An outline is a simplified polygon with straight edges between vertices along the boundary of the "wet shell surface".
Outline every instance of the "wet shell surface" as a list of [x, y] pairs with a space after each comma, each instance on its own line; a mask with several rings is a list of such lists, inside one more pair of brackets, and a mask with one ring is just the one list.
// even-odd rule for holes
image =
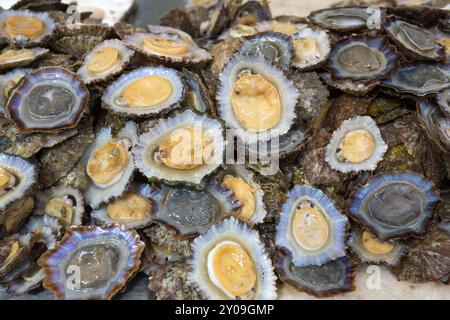
[[404, 93], [411, 94], [416, 96], [423, 97], [431, 94], [435, 94], [445, 89], [450, 88], [450, 64], [420, 62], [418, 63], [404, 65], [381, 84], [386, 87], [394, 89], [397, 93]]
[[327, 297], [336, 295], [341, 293], [355, 290], [354, 277], [355, 279], [355, 265], [352, 261], [345, 257], [339, 258], [335, 260], [319, 266], [312, 265], [299, 267], [292, 263], [291, 257], [287, 254], [283, 252], [278, 252], [275, 258], [275, 268], [279, 277], [283, 282], [294, 286], [297, 290], [306, 292], [317, 297]]
[[434, 207], [438, 201], [438, 197], [433, 190], [433, 185], [428, 181], [417, 174], [410, 172], [401, 172], [397, 173], [387, 173], [377, 175], [359, 190], [354, 193], [349, 211], [351, 217], [359, 221], [375, 235], [379, 240], [384, 241], [396, 238], [402, 238], [412, 235], [419, 235], [424, 233], [427, 225], [433, 213]]
[[45, 48], [41, 48], [37, 47], [38, 48], [32, 48], [12, 49], [8, 48], [4, 50], [0, 54], [0, 71], [8, 70], [14, 68], [24, 67], [29, 65], [35, 61], [46, 56], [49, 52], [49, 50]]
[[135, 168], [132, 151], [138, 141], [138, 136], [136, 124], [130, 121], [126, 123], [117, 135], [113, 137], [110, 127], [101, 129], [96, 135], [95, 139], [86, 149], [80, 160], [86, 171], [90, 183], [84, 193], [85, 200], [92, 208], [96, 208], [101, 204], [113, 198], [121, 196], [126, 190], [132, 178]]
[[229, 128], [234, 129], [237, 136], [247, 143], [254, 143], [258, 141], [265, 141], [288, 132], [295, 118], [295, 108], [299, 94], [293, 83], [285, 77], [282, 71], [273, 66], [262, 57], [237, 54], [228, 62], [219, 78], [220, 86], [217, 96], [219, 114]]
[[347, 242], [347, 244], [360, 261], [367, 263], [384, 263], [388, 265], [394, 265], [398, 264], [403, 255], [407, 253], [407, 248], [406, 244], [400, 241], [390, 241], [384, 242], [379, 240], [370, 232], [366, 230], [362, 231], [358, 230], [353, 230]]
[[156, 202], [155, 193], [150, 186], [146, 184], [132, 186], [126, 193], [125, 193], [120, 197], [115, 199], [95, 210], [91, 211], [91, 217], [95, 219], [99, 225], [121, 224], [127, 229], [140, 229], [145, 227], [152, 222], [152, 213], [160, 209], [161, 204]]
[[64, 68], [54, 67], [45, 67], [33, 71], [27, 74], [14, 89], [8, 99], [6, 107], [7, 115], [15, 124], [20, 131], [25, 133], [34, 132], [51, 132], [76, 127], [87, 108], [89, 97], [89, 92], [83, 82], [79, 79], [77, 75]]
[[38, 45], [49, 39], [53, 34], [56, 28], [56, 22], [45, 12], [34, 12], [27, 10], [6, 10], [0, 13], [0, 36], [15, 45], [22, 46], [31, 46]]
[[179, 106], [184, 96], [185, 91], [183, 82], [180, 75], [176, 70], [164, 67], [150, 67], [137, 69], [129, 73], [123, 75], [111, 84], [106, 90], [102, 98], [103, 106], [109, 110], [118, 114], [130, 117], [156, 115], [162, 112], [168, 112]]
[[202, 294], [206, 299], [230, 299], [261, 300], [276, 299], [275, 277], [270, 260], [266, 254], [262, 243], [257, 232], [250, 229], [236, 219], [231, 218], [212, 227], [208, 233], [195, 239], [192, 246], [193, 252], [191, 260], [191, 271], [189, 275], [189, 280]]
[[37, 172], [35, 166], [29, 162], [19, 157], [7, 155], [0, 152], [0, 210], [4, 210], [9, 206], [26, 195], [30, 190], [36, 181], [37, 177]]
[[169, 188], [164, 186], [160, 189], [153, 191], [152, 198], [156, 204], [156, 209], [153, 213], [152, 217], [153, 221], [159, 222], [169, 226], [176, 231], [181, 238], [191, 238], [205, 233], [213, 226], [240, 209], [242, 205], [230, 190], [225, 188], [217, 183], [213, 182], [208, 185], [205, 190], [201, 191], [190, 188]]
[[83, 64], [77, 72], [83, 81], [87, 84], [107, 80], [122, 72], [134, 55], [134, 52], [126, 47], [120, 40], [112, 39], [114, 40], [106, 40], [94, 48], [85, 58]]
[[288, 194], [288, 198], [282, 208], [276, 234], [276, 245], [287, 250], [292, 256], [293, 263], [298, 266], [316, 265], [320, 265], [345, 255], [345, 236], [348, 219], [337, 210], [333, 203], [321, 190], [305, 185], [301, 186], [297, 185]]
[[330, 54], [326, 67], [331, 73], [332, 77], [339, 79], [349, 79], [358, 81], [362, 80], [368, 82], [386, 78], [398, 68], [398, 57], [396, 51], [389, 43], [385, 37], [363, 35], [361, 36], [350, 36], [334, 44], [333, 48]]
[[342, 124], [333, 134], [332, 138], [326, 149], [326, 160], [331, 167], [335, 170], [345, 173], [353, 171], [355, 172], [367, 170], [371, 171], [375, 170], [379, 161], [381, 161], [388, 148], [382, 137], [379, 129], [375, 122], [371, 117], [365, 116], [360, 116], [344, 121]]
[[190, 110], [186, 110], [167, 119], [162, 120], [154, 127], [139, 137], [139, 142], [134, 151], [136, 166], [146, 177], [166, 181], [170, 183], [182, 182], [199, 185], [204, 177], [212, 172], [222, 163], [225, 146], [222, 123], [205, 115], [199, 115]]
[[[127, 231], [117, 226], [105, 228], [90, 226], [78, 226], [69, 228], [61, 242], [53, 249], [46, 252], [40, 260], [40, 264], [44, 270], [45, 274], [44, 286], [53, 292], [56, 298], [69, 300], [78, 299], [110, 299], [125, 286], [127, 280], [135, 274], [139, 267], [139, 263], [144, 245], [135, 231]], [[79, 277], [79, 283], [72, 284], [70, 278]]]
[[302, 70], [311, 69], [320, 65], [326, 61], [331, 51], [331, 42], [327, 33], [323, 30], [310, 28], [305, 28], [292, 35], [292, 39], [294, 50], [293, 66]]

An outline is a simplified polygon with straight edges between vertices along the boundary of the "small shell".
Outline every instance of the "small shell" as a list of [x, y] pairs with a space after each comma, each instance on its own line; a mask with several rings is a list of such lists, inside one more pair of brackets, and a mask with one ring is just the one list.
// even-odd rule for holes
[[[294, 51], [293, 66], [301, 70], [310, 70], [324, 63], [328, 58], [330, 54], [331, 50], [331, 43], [330, 38], [326, 32], [322, 30], [318, 29], [309, 28], [305, 28], [292, 35], [292, 40], [294, 44]], [[305, 52], [306, 51], [301, 41], [305, 39], [309, 41], [313, 41], [314, 43], [313, 52], [307, 51], [307, 55]]]
[[12, 90], [22, 78], [34, 69], [17, 68], [4, 74], [0, 76], [0, 110], [2, 113], [5, 111], [5, 107], [9, 96]]
[[46, 56], [49, 52], [49, 50], [45, 48], [41, 48], [37, 47], [38, 48], [24, 49], [12, 49], [8, 48], [4, 50], [0, 53], [0, 71], [3, 72], [10, 69], [24, 67], [29, 65], [35, 61]]

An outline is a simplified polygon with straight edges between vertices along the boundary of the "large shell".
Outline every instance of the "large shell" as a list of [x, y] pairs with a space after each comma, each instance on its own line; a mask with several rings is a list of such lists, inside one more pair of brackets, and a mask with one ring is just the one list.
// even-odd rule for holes
[[276, 299], [276, 294], [275, 277], [271, 263], [265, 252], [264, 247], [260, 240], [257, 232], [249, 229], [234, 218], [230, 218], [222, 223], [212, 227], [208, 233], [194, 240], [193, 245], [193, 254], [191, 260], [191, 272], [189, 275], [189, 281], [195, 285], [205, 298], [210, 299], [230, 299], [230, 297], [213, 282], [209, 274], [208, 270], [212, 267], [208, 260], [211, 251], [224, 242], [232, 242], [238, 245], [247, 253], [255, 267], [256, 277], [256, 288], [254, 288], [253, 296], [249, 299], [261, 300]]
[[135, 168], [132, 152], [133, 147], [138, 143], [138, 136], [136, 124], [130, 121], [126, 123], [120, 132], [115, 136], [112, 135], [110, 127], [101, 129], [96, 135], [96, 138], [86, 150], [80, 160], [85, 168], [96, 151], [109, 143], [123, 143], [125, 148], [127, 148], [127, 158], [123, 168], [113, 177], [113, 180], [106, 184], [98, 184], [89, 177], [89, 185], [84, 192], [84, 195], [87, 203], [93, 208], [97, 208], [100, 204], [109, 200], [109, 199], [121, 196], [125, 191], [131, 181]]
[[[295, 118], [295, 108], [299, 94], [293, 83], [285, 77], [282, 71], [273, 66], [260, 56], [250, 56], [237, 54], [228, 62], [220, 76], [219, 75], [220, 87], [217, 94], [218, 110], [221, 117], [226, 122], [227, 126], [235, 130], [235, 134], [247, 143], [254, 143], [258, 141], [265, 141], [288, 132]], [[277, 122], [271, 125], [270, 129], [259, 130], [257, 131], [253, 129], [247, 130], [247, 128], [239, 119], [233, 110], [232, 95], [234, 91], [235, 83], [240, 80], [241, 75], [249, 72], [256, 75], [263, 79], [262, 81], [275, 89], [279, 100], [279, 104], [281, 108], [279, 118]], [[264, 111], [260, 111], [254, 116], [262, 118], [267, 115]], [[253, 118], [254, 123], [259, 123]]]
[[390, 36], [406, 53], [414, 58], [430, 60], [442, 60], [444, 57], [444, 51], [442, 46], [434, 40], [433, 32], [422, 27], [404, 21], [399, 19], [389, 19], [385, 28], [385, 29]]
[[[116, 199], [111, 201], [109, 204], [101, 206], [100, 208], [91, 212], [91, 217], [95, 219], [97, 223], [102, 225], [119, 224], [123, 225], [126, 229], [140, 229], [145, 227], [152, 222], [151, 214], [160, 208], [161, 204], [155, 201], [155, 193], [150, 186], [146, 184], [134, 185], [124, 194], [124, 196], [131, 195], [135, 196], [137, 198], [123, 199], [123, 196]], [[121, 200], [130, 202], [128, 207], [123, 207], [121, 214], [123, 218], [118, 219], [110, 216], [109, 211], [110, 206], [114, 206], [116, 201], [121, 201]], [[143, 205], [136, 202], [140, 199], [148, 204], [148, 210], [142, 217], [137, 210], [142, 210]], [[133, 205], [135, 202], [138, 207], [134, 208]], [[133, 215], [134, 211], [135, 209], [136, 215]]]
[[[276, 245], [289, 251], [293, 258], [293, 263], [298, 266], [317, 265], [321, 265], [329, 261], [345, 255], [345, 236], [348, 219], [337, 210], [333, 203], [321, 190], [305, 185], [296, 185], [288, 194], [288, 198], [284, 204], [280, 215], [280, 219], [277, 228], [276, 241]], [[324, 239], [319, 239], [321, 243], [314, 246], [304, 246], [308, 242], [303, 239], [303, 243], [297, 240], [295, 222], [297, 214], [296, 210], [303, 205], [304, 202], [312, 209], [316, 208], [319, 213], [315, 219], [312, 214], [311, 222], [318, 221], [319, 214], [321, 216], [325, 226], [326, 224]], [[316, 224], [309, 226], [304, 224], [310, 224], [306, 219], [301, 226], [313, 228], [308, 231], [315, 230], [317, 232], [321, 231]], [[304, 216], [308, 219], [310, 212]]]
[[[54, 33], [56, 26], [56, 22], [45, 12], [34, 12], [27, 10], [7, 10], [0, 13], [0, 36], [15, 45], [24, 46], [34, 46], [42, 43], [48, 40]], [[20, 27], [20, 23], [18, 30], [14, 30], [14, 18], [32, 20], [27, 23], [37, 29], [31, 30], [22, 30]]]
[[404, 65], [400, 68], [389, 78], [383, 82], [383, 85], [394, 90], [399, 93], [406, 93], [421, 97], [431, 94], [437, 93], [445, 89], [450, 87], [450, 64], [418, 62], [418, 63]]
[[332, 51], [328, 60], [327, 67], [330, 71], [333, 77], [339, 79], [350, 79], [358, 81], [363, 81], [370, 82], [386, 78], [398, 67], [398, 57], [395, 48], [391, 46], [385, 37], [364, 35], [359, 36], [350, 36], [336, 43], [333, 47]]
[[381, 25], [385, 18], [385, 14], [384, 10], [374, 8], [362, 7], [345, 7], [341, 8], [335, 8], [325, 9], [313, 12], [309, 15], [308, 20], [315, 24], [320, 26], [323, 28], [341, 32], [345, 32], [358, 31], [378, 28], [377, 23]]
[[[222, 163], [225, 146], [222, 123], [218, 120], [211, 118], [206, 115], [199, 115], [190, 110], [187, 110], [182, 113], [175, 114], [173, 117], [162, 120], [147, 132], [139, 137], [139, 142], [134, 151], [137, 167], [146, 177], [166, 181], [170, 183], [174, 183], [183, 182], [197, 185], [201, 184], [203, 178], [207, 175], [211, 173]], [[185, 130], [189, 129], [200, 130], [207, 135], [211, 143], [212, 151], [210, 161], [199, 163], [199, 166], [189, 169], [181, 169], [169, 167], [162, 162], [155, 158], [155, 154], [159, 151], [160, 144], [169, 133], [177, 132], [181, 133]], [[193, 164], [199, 159], [190, 159]]]
[[57, 299], [110, 299], [125, 286], [126, 282], [135, 274], [139, 267], [140, 258], [144, 248], [144, 243], [140, 241], [139, 235], [134, 231], [127, 231], [117, 226], [103, 228], [92, 226], [78, 226], [69, 228], [61, 242], [53, 249], [45, 253], [40, 260], [40, 264], [45, 273], [44, 287], [52, 291]]
[[327, 297], [350, 291], [356, 290], [354, 282], [355, 276], [355, 265], [349, 258], [343, 257], [319, 266], [306, 266], [300, 267], [293, 264], [289, 254], [279, 251], [275, 258], [275, 265], [276, 271], [279, 277], [283, 282], [294, 286], [297, 290], [306, 292], [317, 297]]
[[400, 238], [412, 235], [423, 234], [431, 217], [438, 198], [433, 189], [433, 185], [419, 175], [411, 172], [401, 172], [397, 173], [388, 173], [376, 175], [365, 185], [359, 190], [354, 193], [349, 211], [352, 217], [359, 221], [372, 232], [380, 241], [386, 241], [395, 238]]
[[77, 125], [87, 108], [89, 99], [89, 92], [83, 82], [79, 79], [77, 75], [63, 68], [55, 67], [45, 67], [33, 71], [27, 74], [17, 86], [9, 97], [6, 107], [7, 111], [7, 115], [16, 125], [21, 132], [51, 132], [75, 127]]
[[[86, 84], [98, 82], [110, 79], [114, 76], [122, 72], [134, 55], [133, 51], [125, 47], [121, 41], [116, 39], [107, 40], [96, 46], [85, 58], [83, 64], [77, 72]], [[112, 49], [117, 54], [116, 61], [110, 62], [111, 64], [109, 67], [105, 66], [96, 67], [102, 71], [97, 71], [94, 64], [94, 72], [90, 66], [90, 62], [95, 64], [94, 58], [105, 49]]]
[[[156, 115], [162, 112], [168, 112], [179, 106], [184, 96], [184, 85], [180, 75], [176, 70], [164, 67], [147, 67], [145, 68], [136, 69], [129, 73], [125, 74], [108, 86], [102, 98], [103, 106], [111, 111], [127, 117], [147, 116]], [[162, 100], [152, 101], [150, 105], [130, 105], [126, 97], [127, 89], [134, 85], [138, 88], [134, 92], [129, 91], [128, 95], [130, 95], [139, 102], [140, 95], [145, 95], [140, 100], [146, 100], [145, 94], [155, 96], [160, 92], [165, 92], [167, 86], [168, 91]], [[137, 87], [139, 82], [147, 79], [158, 79], [164, 82], [150, 82], [150, 84], [142, 88]], [[145, 92], [139, 91], [145, 89]]]
[[183, 238], [187, 238], [194, 237], [200, 234], [205, 234], [213, 225], [230, 216], [242, 206], [230, 190], [226, 189], [213, 181], [204, 191], [186, 188], [168, 188], [164, 186], [160, 189], [153, 192], [152, 197], [156, 204], [156, 209], [153, 213], [152, 217], [153, 221], [164, 223], [172, 228]]

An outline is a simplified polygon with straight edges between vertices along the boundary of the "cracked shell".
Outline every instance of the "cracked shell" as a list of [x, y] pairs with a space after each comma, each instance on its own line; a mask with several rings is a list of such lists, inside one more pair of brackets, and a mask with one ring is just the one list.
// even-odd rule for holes
[[225, 146], [222, 123], [218, 120], [204, 115], [198, 115], [190, 109], [166, 119], [162, 119], [146, 133], [139, 137], [139, 142], [134, 151], [136, 165], [143, 175], [150, 179], [162, 180], [170, 184], [189, 184], [200, 185], [204, 177], [208, 175], [218, 168], [223, 161]]
[[45, 67], [33, 71], [29, 73], [22, 79], [9, 96], [6, 108], [8, 118], [12, 120], [21, 132], [52, 132], [76, 127], [78, 123], [81, 119], [87, 108], [89, 99], [89, 91], [77, 75], [64, 68], [54, 67]]
[[56, 28], [56, 22], [45, 12], [34, 12], [27, 10], [6, 10], [0, 13], [0, 36], [8, 41], [9, 43], [20, 46], [26, 46], [26, 47], [39, 45], [48, 40], [53, 34]]
[[296, 185], [288, 194], [288, 198], [282, 208], [276, 234], [276, 245], [289, 251], [292, 256], [293, 263], [298, 266], [317, 265], [321, 265], [329, 261], [336, 259], [345, 255], [345, 236], [348, 219], [337, 210], [333, 203], [321, 190], [305, 185]]
[[91, 211], [91, 217], [95, 219], [98, 224], [102, 225], [119, 224], [123, 225], [127, 229], [142, 229], [151, 223], [152, 219], [152, 213], [159, 209], [160, 204], [155, 199], [155, 193], [150, 185], [143, 184], [141, 185], [132, 185], [126, 193], [95, 210]]
[[371, 82], [386, 78], [397, 69], [399, 62], [395, 48], [390, 45], [386, 37], [363, 35], [358, 36], [350, 36], [335, 43], [331, 52], [326, 66], [333, 78], [340, 79], [349, 79], [357, 81], [362, 81]]
[[[144, 244], [135, 231], [128, 231], [118, 226], [103, 228], [92, 226], [77, 226], [68, 228], [65, 235], [55, 248], [48, 251], [41, 257], [39, 263], [45, 272], [44, 287], [53, 292], [56, 298], [69, 300], [78, 299], [110, 299], [124, 287], [126, 283], [139, 270], [140, 258], [144, 248]], [[74, 266], [80, 269], [80, 288], [74, 288], [68, 278], [72, 275]]]
[[[213, 300], [222, 299], [268, 300], [276, 298], [276, 279], [271, 262], [267, 255], [257, 232], [250, 229], [236, 219], [231, 218], [212, 227], [208, 233], [195, 239], [192, 246], [193, 250], [191, 261], [191, 271], [188, 277], [189, 281], [198, 289], [205, 298]], [[236, 272], [230, 273], [226, 268], [232, 268]]]
[[185, 91], [184, 84], [178, 71], [174, 69], [163, 67], [147, 67], [133, 70], [129, 73], [123, 75], [111, 84], [107, 88], [102, 97], [102, 106], [111, 111], [127, 117], [134, 117], [154, 115], [164, 112], [168, 112], [179, 106], [184, 97]]
[[367, 228], [381, 241], [385, 241], [398, 238], [403, 238], [412, 235], [419, 235], [424, 233], [438, 201], [438, 197], [433, 190], [433, 184], [416, 173], [408, 172], [399, 172], [397, 173], [388, 173], [376, 175], [352, 195], [351, 203], [349, 209], [349, 213], [351, 217], [357, 220]]
[[120, 40], [114, 39], [110, 40], [107, 40], [96, 46], [85, 58], [83, 64], [77, 72], [83, 81], [87, 84], [109, 80], [116, 75], [120, 74], [129, 63], [134, 54], [134, 52], [126, 47]]
[[133, 176], [135, 168], [132, 151], [138, 141], [138, 131], [135, 123], [130, 121], [126, 123], [117, 135], [113, 136], [110, 127], [104, 128], [97, 132], [95, 140], [86, 149], [80, 160], [85, 169], [90, 183], [84, 192], [85, 199], [88, 205], [95, 209], [101, 204], [108, 201], [109, 199], [121, 196], [126, 190]]
[[300, 94], [292, 82], [286, 78], [282, 71], [273, 66], [262, 57], [237, 54], [228, 62], [219, 77], [220, 87], [217, 94], [218, 110], [221, 117], [225, 122], [227, 126], [235, 130], [235, 134], [248, 143], [254, 143], [258, 141], [265, 141], [288, 132], [294, 121], [296, 104]]
[[382, 159], [388, 148], [382, 137], [379, 129], [375, 122], [371, 117], [365, 116], [359, 116], [354, 118], [344, 121], [338, 129], [334, 132], [326, 150], [326, 155], [325, 159], [333, 169], [344, 173], [364, 171], [367, 170], [372, 171], [376, 169], [377, 165]]

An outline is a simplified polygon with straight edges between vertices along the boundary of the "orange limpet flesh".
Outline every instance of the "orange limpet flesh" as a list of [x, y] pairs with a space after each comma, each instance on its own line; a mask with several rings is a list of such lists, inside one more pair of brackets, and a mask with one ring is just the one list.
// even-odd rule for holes
[[126, 87], [122, 93], [122, 97], [129, 107], [136, 108], [151, 107], [160, 104], [168, 99], [173, 91], [172, 83], [166, 78], [159, 76], [146, 76], [135, 81]]
[[10, 173], [5, 169], [1, 167], [0, 168], [0, 188], [5, 186], [8, 185], [12, 177], [12, 174]]
[[28, 59], [33, 59], [35, 56], [33, 50], [27, 49], [22, 49], [18, 50], [7, 50], [1, 53], [0, 56], [0, 63], [5, 63], [23, 60]]
[[99, 184], [106, 184], [112, 181], [123, 171], [129, 160], [128, 150], [122, 143], [116, 142], [109, 142], [96, 150], [89, 160], [86, 167], [88, 176], [95, 182]]
[[112, 69], [117, 66], [120, 61], [120, 53], [116, 48], [112, 47], [104, 47], [95, 51], [91, 58], [87, 64], [87, 68], [90, 72], [100, 74], [98, 73], [103, 73], [108, 71]]
[[247, 74], [239, 78], [234, 84], [231, 95], [231, 102], [234, 114], [243, 126], [247, 129], [256, 132], [262, 132], [274, 128], [280, 120], [282, 111], [281, 100], [279, 93], [275, 86], [259, 74], [257, 75]]
[[109, 203], [107, 207], [107, 213], [110, 218], [117, 221], [126, 220], [140, 220], [144, 219], [150, 215], [152, 206], [151, 201], [139, 195], [132, 193], [126, 193], [125, 195]]
[[70, 205], [63, 199], [59, 198], [53, 198], [48, 201], [45, 205], [44, 209], [45, 213], [56, 218], [61, 221], [66, 225], [70, 225], [71, 224], [74, 212], [74, 208]]
[[272, 31], [277, 32], [278, 32], [291, 36], [297, 32], [298, 32], [298, 28], [294, 25], [289, 23], [276, 22], [272, 22], [271, 27]]
[[5, 26], [6, 31], [10, 37], [23, 36], [28, 38], [33, 39], [43, 34], [45, 27], [43, 21], [35, 17], [23, 16], [11, 16], [6, 19], [6, 28]]
[[148, 36], [144, 39], [143, 43], [144, 49], [158, 53], [164, 55], [177, 57], [178, 56], [184, 56], [189, 50], [189, 43], [183, 40], [174, 39], [162, 36], [152, 35], [153, 36]]
[[346, 134], [339, 144], [340, 154], [344, 161], [355, 163], [360, 163], [370, 158], [373, 154], [375, 150], [375, 140], [370, 132], [363, 130], [355, 130]]
[[307, 37], [308, 38], [303, 38], [295, 39], [293, 40], [295, 55], [295, 60], [298, 61], [302, 61], [307, 59], [317, 51], [317, 43], [315, 39]]
[[206, 137], [205, 132], [191, 128], [181, 128], [173, 131], [162, 140], [159, 146], [158, 159], [164, 163], [168, 167], [181, 170], [188, 170], [196, 168], [205, 163], [210, 159], [212, 152], [211, 148], [212, 144], [211, 140]]
[[256, 286], [257, 278], [256, 268], [254, 263], [248, 253], [240, 246], [232, 242], [228, 242], [217, 246], [212, 253], [213, 254], [212, 263], [213, 272], [214, 276], [218, 281], [223, 290], [235, 297], [244, 297], [252, 293]]
[[320, 249], [327, 243], [329, 234], [329, 228], [328, 223], [322, 212], [315, 207], [310, 206], [309, 202], [305, 201], [296, 210], [294, 214], [292, 230], [295, 239], [300, 246], [306, 250], [314, 251]]
[[241, 178], [234, 177], [227, 174], [223, 181], [223, 185], [227, 188], [233, 191], [235, 197], [242, 203], [242, 207], [240, 209], [237, 216], [245, 221], [249, 221], [254, 214], [256, 210], [256, 206], [254, 192], [253, 188]]
[[362, 235], [362, 243], [365, 248], [370, 252], [374, 254], [385, 254], [389, 253], [393, 250], [394, 246], [394, 244], [389, 242], [382, 242], [376, 238], [373, 234], [366, 230], [365, 230]]
[[436, 41], [443, 46], [446, 53], [449, 54], [450, 52], [450, 38], [441, 38]]

